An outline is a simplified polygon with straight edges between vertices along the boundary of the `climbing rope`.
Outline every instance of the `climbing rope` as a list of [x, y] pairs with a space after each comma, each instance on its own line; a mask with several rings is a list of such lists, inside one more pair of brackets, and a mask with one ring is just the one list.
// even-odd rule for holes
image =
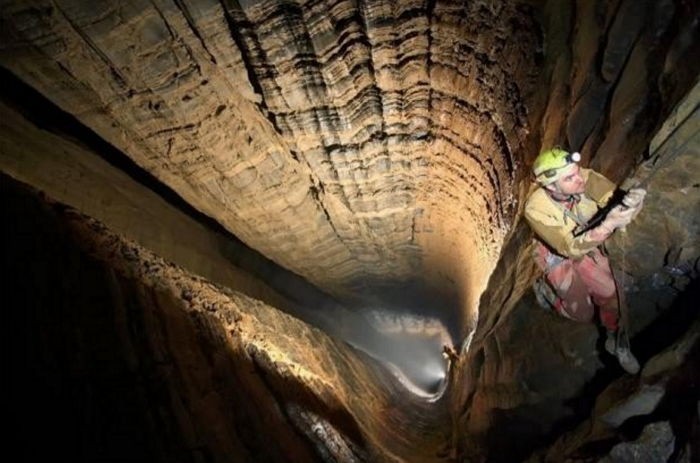
[[[646, 188], [657, 173], [683, 152], [689, 141], [697, 137], [700, 132], [700, 127], [696, 127], [689, 136], [685, 137], [682, 142], [670, 148], [670, 153], [662, 157], [663, 148], [678, 142], [673, 139], [677, 130], [685, 124], [687, 120], [698, 112], [698, 107], [695, 107], [671, 132], [657, 148], [650, 155], [648, 160], [640, 165], [640, 168], [647, 168], [651, 170], [642, 181], [631, 185], [631, 187]], [[612, 264], [611, 271], [618, 288], [618, 302], [620, 317], [618, 333], [616, 341], [618, 346], [622, 346], [629, 349], [629, 308], [626, 301], [625, 290], [626, 272], [626, 255], [629, 242], [626, 232], [623, 231], [620, 240], [620, 245], [622, 256], [619, 264], [620, 272], [616, 271]], [[597, 216], [589, 222], [581, 233], [586, 230], [593, 228], [604, 219], [610, 209], [620, 203], [626, 191], [620, 188], [615, 202], [611, 200], [604, 214], [600, 214], [599, 220], [594, 222]]]
[[618, 329], [616, 335], [616, 347], [620, 346], [630, 350], [629, 331], [629, 308], [627, 304], [625, 293], [625, 284], [626, 252], [628, 241], [626, 232], [622, 231], [621, 244], [622, 255], [620, 265], [620, 272], [616, 271], [615, 266], [610, 263], [610, 269], [617, 288], [617, 294], [619, 318]]
[[[666, 166], [680, 154], [687, 145], [689, 141], [695, 139], [700, 133], [700, 123], [694, 129], [679, 145], [670, 148], [671, 152], [667, 155], [662, 157], [663, 149], [668, 143], [670, 147], [674, 143], [672, 140], [677, 130], [685, 124], [691, 117], [696, 116], [700, 110], [697, 107], [692, 111], [680, 122], [658, 147], [650, 154], [649, 158], [640, 165], [637, 172], [642, 168], [649, 168], [650, 172], [643, 180], [629, 184], [629, 188], [646, 188], [650, 182], [661, 169]], [[604, 208], [600, 209], [586, 224], [574, 232], [574, 237], [577, 237], [590, 230], [597, 227], [606, 217], [610, 210], [616, 206], [622, 204], [622, 200], [628, 190], [619, 187], [615, 191], [612, 197]], [[623, 184], [629, 180], [632, 176], [625, 180]]]

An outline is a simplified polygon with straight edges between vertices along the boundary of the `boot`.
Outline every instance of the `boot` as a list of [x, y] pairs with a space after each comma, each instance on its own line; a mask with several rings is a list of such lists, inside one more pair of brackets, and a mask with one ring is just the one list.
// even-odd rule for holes
[[615, 354], [621, 367], [629, 374], [636, 375], [639, 371], [640, 365], [635, 357], [631, 352], [629, 348], [618, 346]]
[[616, 337], [616, 332], [614, 331], [607, 331], [606, 340], [604, 346], [605, 346], [605, 350], [610, 354], [614, 356], [616, 355], [616, 348], [617, 344]]
[[616, 332], [608, 331], [605, 343], [605, 350], [617, 358], [620, 365], [627, 373], [635, 375], [639, 372], [640, 366], [637, 360], [630, 350], [629, 343], [624, 330], [620, 329]]

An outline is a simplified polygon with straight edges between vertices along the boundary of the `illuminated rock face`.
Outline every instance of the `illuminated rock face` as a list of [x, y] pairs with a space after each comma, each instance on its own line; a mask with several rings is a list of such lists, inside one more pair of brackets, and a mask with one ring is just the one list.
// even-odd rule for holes
[[[252, 2], [189, 0], [144, 2], [8, 1], [1, 2], [0, 64], [62, 108], [252, 248], [349, 305], [367, 309], [386, 330], [431, 330], [391, 319], [382, 309], [406, 308], [444, 321], [458, 337], [476, 328], [470, 353], [452, 372], [454, 381], [441, 401], [431, 403], [410, 394], [368, 358], [240, 292], [280, 309], [294, 305], [259, 280], [226, 268], [227, 253], [216, 254], [223, 241], [160, 209], [152, 197], [140, 204], [137, 191], [93, 161], [74, 167], [70, 140], [59, 141], [26, 124], [1, 124], [2, 171], [108, 224], [112, 232], [67, 214], [85, 251], [106, 269], [108, 294], [130, 293], [132, 317], [155, 317], [138, 336], [122, 325], [114, 327], [118, 377], [143, 378], [147, 395], [174, 397], [144, 404], [141, 396], [129, 397], [147, 422], [157, 415], [172, 428], [143, 427], [162, 452], [146, 453], [156, 460], [337, 461], [442, 461], [449, 457], [514, 462], [551, 437], [553, 423], [572, 416], [567, 404], [600, 369], [593, 326], [575, 326], [542, 312], [532, 313], [527, 289], [534, 273], [526, 249], [531, 237], [522, 223], [511, 231], [526, 189], [527, 166], [542, 145], [564, 145], [582, 151], [584, 159], [618, 181], [640, 160], [651, 135], [698, 73], [695, 7], [681, 2], [492, 2]], [[654, 212], [675, 211], [662, 253], [648, 242], [658, 238], [658, 221], [643, 215], [632, 235], [648, 243], [634, 249], [629, 270], [653, 281], [670, 256], [677, 268], [696, 258], [696, 227], [697, 183], [683, 176], [684, 193], [675, 191], [673, 179], [698, 158], [689, 157], [655, 183], [667, 196], [647, 201]], [[133, 243], [123, 244], [116, 230], [184, 267], [235, 290], [233, 297], [179, 272]], [[90, 320], [78, 320], [86, 325], [60, 327], [79, 342], [84, 333], [102, 339]], [[72, 375], [89, 388], [104, 373], [87, 367]], [[140, 370], [130, 349], [136, 338], [148, 368]], [[61, 274], [60, 264], [46, 269], [75, 284], [84, 274]], [[60, 159], [40, 160], [47, 144], [61, 150]], [[103, 196], [100, 180], [117, 192]], [[57, 180], [36, 166], [66, 175]], [[92, 187], [84, 199], [76, 185]], [[177, 229], [159, 234], [157, 224]], [[341, 336], [348, 320], [337, 318]], [[186, 239], [201, 240], [198, 246], [187, 246]], [[280, 441], [267, 447], [269, 434]], [[139, 214], [150, 226], [139, 228]], [[71, 364], [69, 354], [55, 360]]]
[[362, 300], [361, 293], [410, 280], [445, 297], [446, 312], [472, 312], [515, 212], [513, 189], [527, 125], [523, 95], [532, 91], [538, 36], [530, 8], [510, 2], [367, 2], [236, 2], [184, 1], [114, 5], [110, 2], [8, 3], [2, 9], [9, 24], [3, 64], [92, 129], [254, 249], [335, 295]]

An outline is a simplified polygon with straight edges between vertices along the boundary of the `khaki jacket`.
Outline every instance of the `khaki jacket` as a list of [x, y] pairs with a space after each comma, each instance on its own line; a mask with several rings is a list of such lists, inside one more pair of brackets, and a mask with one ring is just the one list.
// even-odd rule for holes
[[585, 191], [577, 205], [568, 213], [563, 205], [553, 200], [543, 188], [539, 187], [532, 192], [528, 198], [525, 208], [524, 215], [529, 224], [538, 237], [561, 256], [578, 260], [602, 243], [591, 240], [584, 234], [574, 238], [573, 233], [580, 224], [584, 224], [597, 212], [598, 208], [604, 206], [615, 190], [616, 185], [603, 176], [589, 169], [581, 169], [581, 173], [586, 184]]

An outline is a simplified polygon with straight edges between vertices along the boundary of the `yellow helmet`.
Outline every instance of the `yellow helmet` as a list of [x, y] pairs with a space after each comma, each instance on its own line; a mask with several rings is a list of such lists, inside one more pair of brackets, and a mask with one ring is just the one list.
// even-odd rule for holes
[[557, 148], [553, 148], [540, 153], [533, 163], [533, 172], [536, 178], [537, 182], [544, 186], [549, 185], [559, 179], [564, 172], [563, 168], [567, 167], [581, 160], [581, 155], [577, 152], [570, 153], [562, 149]]

